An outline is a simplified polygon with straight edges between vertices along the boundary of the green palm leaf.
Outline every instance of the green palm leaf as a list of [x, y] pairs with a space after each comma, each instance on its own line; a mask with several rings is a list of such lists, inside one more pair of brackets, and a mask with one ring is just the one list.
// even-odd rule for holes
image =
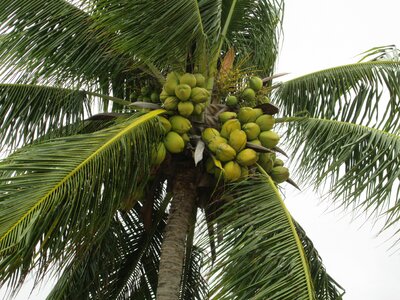
[[344, 292], [343, 288], [327, 273], [320, 256], [314, 246], [312, 242], [306, 234], [303, 228], [296, 222], [295, 223], [296, 229], [303, 246], [310, 268], [314, 290], [316, 295], [316, 299], [321, 300], [337, 300], [342, 299]]
[[375, 126], [389, 130], [398, 129], [400, 122], [400, 91], [399, 87], [400, 79], [400, 62], [388, 61], [372, 61], [343, 66], [325, 70], [300, 77], [283, 83], [274, 95], [275, 102], [281, 107], [284, 115], [294, 116], [298, 113], [306, 111], [310, 117], [324, 118]]
[[[271, 75], [274, 69], [275, 61], [277, 57], [279, 44], [280, 30], [284, 5], [282, 0], [265, 0], [261, 1], [247, 0], [238, 0], [236, 1], [223, 1], [223, 13], [222, 17], [224, 25], [227, 24], [225, 20], [229, 20], [229, 25], [226, 37], [227, 46], [226, 50], [232, 47], [238, 52], [238, 59], [248, 59], [247, 65], [252, 67], [256, 66], [262, 75]], [[235, 4], [235, 7], [231, 19], [228, 18], [229, 8]]]
[[160, 140], [161, 126], [155, 126], [155, 117], [165, 110], [157, 110], [138, 117], [134, 117], [121, 124], [91, 134], [72, 136], [22, 148], [0, 163], [0, 281], [4, 282], [8, 279], [12, 279], [10, 286], [16, 286], [33, 267], [37, 268], [39, 274], [44, 274], [48, 269], [50, 264], [59, 261], [62, 267], [76, 250], [83, 251], [92, 243], [99, 239], [109, 226], [122, 200], [139, 186], [146, 183], [150, 170], [150, 156], [153, 145]]
[[[80, 123], [83, 119], [85, 114], [91, 114], [91, 108], [92, 100], [95, 96], [110, 100], [119, 103], [127, 104], [131, 103], [117, 98], [90, 92], [54, 87], [33, 85], [13, 84], [0, 84], [0, 148], [13, 148], [17, 145], [30, 143], [35, 139], [49, 133], [48, 137], [54, 137], [63, 134], [68, 134], [75, 133], [78, 127], [69, 125]], [[56, 128], [64, 127], [62, 131], [57, 131]]]
[[315, 299], [309, 267], [302, 244], [291, 218], [275, 185], [269, 176], [258, 177], [247, 180], [234, 187], [231, 193], [234, 199], [224, 206], [222, 215], [215, 220], [223, 225], [223, 240], [219, 247], [213, 273], [211, 295], [217, 299]]
[[111, 42], [118, 36], [99, 27], [90, 15], [72, 4], [64, 0], [56, 0], [52, 1], [40, 0], [25, 1], [21, 0], [5, 0], [0, 2], [0, 33], [5, 33], [0, 40], [0, 64], [11, 68], [5, 73], [14, 79], [16, 70], [27, 73], [29, 81], [42, 77], [50, 79], [80, 78], [87, 81], [99, 78], [108, 78], [109, 72], [118, 73], [128, 70], [133, 62], [132, 58], [125, 53], [113, 48]]
[[389, 132], [351, 123], [332, 120], [312, 118], [303, 118], [293, 123], [288, 132], [287, 140], [290, 147], [298, 158], [298, 171], [297, 176], [307, 182], [322, 186], [325, 182], [330, 185], [329, 193], [332, 199], [345, 208], [357, 209], [378, 215], [384, 214], [392, 221], [399, 220], [399, 201], [398, 196], [400, 192], [399, 182], [400, 178], [400, 136]]
[[[215, 1], [207, 0], [198, 1], [194, 0], [160, 1], [119, 1], [111, 2], [107, 0], [97, 0], [94, 15], [97, 21], [110, 30], [119, 32], [119, 39], [114, 41], [115, 46], [123, 51], [129, 51], [138, 58], [162, 67], [174, 65], [183, 70], [186, 63], [188, 50], [193, 46], [204, 56], [205, 52], [206, 34], [204, 24], [208, 25], [208, 31], [215, 31], [218, 24], [213, 21], [212, 15], [218, 15], [218, 6]], [[209, 15], [207, 22], [203, 22], [202, 16]]]

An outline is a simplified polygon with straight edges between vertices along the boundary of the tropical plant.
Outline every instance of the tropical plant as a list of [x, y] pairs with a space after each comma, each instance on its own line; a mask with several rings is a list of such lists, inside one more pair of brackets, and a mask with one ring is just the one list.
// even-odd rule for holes
[[303, 229], [291, 216], [284, 203], [280, 189], [288, 184], [296, 185], [278, 155], [287, 155], [277, 144], [279, 136], [271, 131], [274, 123], [285, 131], [284, 144], [298, 163], [294, 170], [303, 183], [319, 187], [328, 184], [330, 198], [341, 206], [386, 218], [386, 229], [396, 223], [399, 217], [400, 140], [399, 135], [400, 62], [381, 56], [388, 48], [371, 49], [359, 63], [321, 71], [285, 82], [276, 82], [274, 74], [284, 6], [281, 0], [177, 0], [173, 1], [71, 0], [3, 0], [0, 4], [0, 62], [3, 82], [0, 86], [0, 149], [10, 154], [0, 162], [0, 282], [13, 293], [18, 291], [28, 274], [34, 273], [38, 282], [55, 273], [58, 280], [47, 299], [341, 299], [344, 290], [326, 271], [317, 251]]

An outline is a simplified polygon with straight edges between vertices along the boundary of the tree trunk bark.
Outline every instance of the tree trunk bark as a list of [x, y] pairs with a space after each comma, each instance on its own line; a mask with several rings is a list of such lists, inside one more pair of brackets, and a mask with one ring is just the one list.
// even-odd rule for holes
[[173, 195], [168, 221], [165, 229], [160, 261], [157, 294], [157, 300], [178, 300], [180, 292], [180, 285], [185, 254], [185, 243], [190, 224], [191, 217], [194, 208], [196, 196], [196, 171], [193, 165], [187, 166], [187, 163], [175, 176], [172, 189]]

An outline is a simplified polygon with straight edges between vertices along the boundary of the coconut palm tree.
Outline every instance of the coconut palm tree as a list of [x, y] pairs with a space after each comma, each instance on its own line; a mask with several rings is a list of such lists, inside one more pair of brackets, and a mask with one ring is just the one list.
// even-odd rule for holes
[[[256, 99], [241, 99], [240, 106], [258, 105], [264, 115], [280, 114], [274, 121], [286, 130], [284, 147], [298, 163], [291, 171], [305, 183], [318, 187], [329, 184], [329, 199], [344, 207], [387, 218], [385, 229], [395, 224], [399, 217], [399, 99], [400, 63], [380, 56], [386, 49], [372, 49], [361, 62], [318, 72], [285, 82], [276, 82], [273, 74], [278, 51], [284, 3], [278, 0], [244, 0], [222, 1], [209, 0], [141, 1], [104, 0], [3, 0], [0, 4], [0, 63], [2, 70], [0, 89], [0, 148], [9, 154], [0, 164], [0, 282], [12, 292], [18, 291], [28, 274], [34, 273], [38, 282], [55, 273], [57, 281], [48, 299], [340, 299], [344, 289], [326, 272], [316, 248], [299, 224], [292, 218], [283, 201], [280, 190], [293, 180], [280, 184], [263, 165], [254, 164], [247, 177], [231, 182], [225, 182], [221, 164], [214, 160], [214, 177], [205, 171], [206, 157], [213, 157], [200, 137], [205, 127], [218, 127], [215, 116], [226, 109], [225, 96], [241, 92], [250, 76], [262, 76], [264, 85]], [[190, 119], [192, 128], [188, 136], [189, 140], [179, 154], [168, 154], [161, 164], [155, 164], [157, 150], [166, 133], [162, 116], [172, 116], [163, 105], [144, 102], [148, 88], [161, 90], [168, 74], [181, 74], [186, 72], [200, 74], [205, 78], [209, 97], [204, 113]], [[285, 153], [278, 147], [247, 146], [260, 152]]]

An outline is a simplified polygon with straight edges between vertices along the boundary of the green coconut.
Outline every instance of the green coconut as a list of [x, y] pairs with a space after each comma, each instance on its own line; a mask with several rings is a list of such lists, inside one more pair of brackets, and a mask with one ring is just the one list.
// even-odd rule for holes
[[160, 97], [159, 93], [158, 93], [155, 91], [153, 91], [150, 95], [151, 102], [156, 103], [160, 101]]
[[246, 88], [242, 93], [241, 95], [244, 100], [248, 102], [254, 102], [256, 98], [256, 94], [254, 90], [251, 88]]
[[287, 181], [285, 180], [289, 179], [289, 172], [288, 168], [281, 166], [276, 166], [278, 167], [273, 167], [270, 173], [271, 178], [277, 183], [281, 183]]
[[150, 94], [150, 88], [147, 86], [143, 86], [140, 91], [141, 93], [141, 95], [146, 96]]
[[183, 151], [185, 146], [185, 143], [183, 139], [178, 133], [174, 131], [171, 131], [165, 136], [164, 141], [165, 148], [171, 153], [179, 153]]
[[206, 102], [210, 94], [207, 89], [199, 87], [194, 87], [193, 89], [192, 87], [190, 98], [193, 102], [198, 103], [202, 103]]
[[221, 136], [226, 138], [228, 139], [231, 132], [236, 129], [241, 129], [241, 125], [238, 119], [232, 119], [227, 121], [223, 124], [223, 125], [220, 132]]
[[242, 130], [237, 129], [232, 131], [229, 137], [228, 144], [234, 148], [237, 153], [241, 151], [241, 150], [245, 148], [247, 141], [246, 133]]
[[220, 136], [217, 136], [213, 138], [207, 145], [211, 152], [216, 153], [217, 147], [222, 143], [228, 143], [227, 139], [224, 138]]
[[164, 118], [166, 117], [159, 116], [158, 118], [161, 123], [162, 127], [163, 125], [163, 130], [165, 134], [168, 133], [171, 129], [171, 124], [168, 119]]
[[189, 131], [192, 127], [191, 121], [182, 116], [176, 115], [174, 116], [172, 116], [169, 120], [171, 124], [172, 130], [180, 134], [183, 134]]
[[232, 95], [230, 96], [228, 96], [225, 102], [227, 106], [232, 107], [234, 107], [238, 104], [238, 100], [236, 96]]
[[225, 181], [230, 182], [232, 182], [238, 180], [241, 176], [241, 168], [239, 164], [233, 161], [229, 161], [223, 166], [224, 171], [223, 173]]
[[222, 125], [223, 124], [227, 121], [231, 119], [235, 119], [237, 118], [237, 114], [235, 112], [225, 111], [227, 112], [223, 112], [218, 115], [219, 121], [220, 121]]
[[204, 107], [206, 107], [202, 104], [204, 103], [198, 103], [194, 105], [194, 109], [193, 114], [196, 115], [201, 115], [204, 111]]
[[206, 85], [205, 78], [202, 74], [198, 73], [194, 73], [196, 74], [193, 74], [196, 80], [196, 86], [199, 87], [205, 87]]
[[179, 80], [180, 84], [186, 84], [193, 88], [196, 86], [196, 78], [193, 74], [189, 73], [186, 73], [182, 75]]
[[166, 156], [166, 150], [165, 146], [163, 142], [160, 142], [157, 147], [153, 149], [151, 157], [151, 161], [153, 165], [160, 165], [164, 160]]
[[258, 162], [261, 166], [266, 172], [270, 172], [274, 166], [274, 162], [276, 158], [276, 157], [275, 153], [260, 153]]
[[252, 122], [248, 123], [247, 123], [242, 126], [242, 130], [246, 133], [247, 137], [248, 140], [252, 140], [257, 139], [258, 135], [259, 137], [260, 131], [261, 131], [259, 127], [256, 123]]
[[175, 87], [175, 94], [178, 99], [182, 101], [186, 101], [190, 98], [191, 92], [191, 88], [189, 85], [185, 84], [180, 84]]
[[160, 99], [163, 103], [164, 101], [164, 100], [168, 98], [169, 95], [168, 94], [165, 90], [164, 88], [163, 88], [159, 96]]
[[238, 153], [236, 157], [237, 162], [241, 165], [244, 166], [248, 166], [252, 165], [256, 163], [258, 158], [257, 155], [256, 151], [255, 151], [252, 149], [246, 148]]
[[202, 139], [207, 143], [209, 143], [214, 137], [219, 136], [220, 136], [220, 134], [218, 130], [214, 128], [208, 127], [210, 128], [205, 128], [202, 133]]
[[226, 143], [221, 143], [217, 146], [216, 151], [216, 156], [220, 161], [225, 162], [230, 161], [234, 159], [236, 155], [236, 151], [229, 145]]
[[169, 96], [164, 100], [164, 104], [163, 105], [166, 110], [172, 111], [177, 109], [179, 101], [179, 99], [173, 96]]
[[256, 92], [262, 89], [263, 85], [263, 82], [261, 78], [256, 76], [251, 76], [249, 80], [249, 87], [255, 91]]
[[176, 87], [179, 83], [179, 76], [176, 72], [172, 72], [167, 75], [165, 85], [164, 83], [164, 87], [163, 87], [167, 94], [171, 96], [175, 96], [175, 89]]
[[278, 158], [276, 158], [274, 163], [274, 167], [281, 166], [285, 165], [284, 164], [284, 161]]
[[261, 131], [267, 131], [272, 129], [275, 123], [275, 119], [272, 115], [264, 114], [260, 116], [256, 119], [256, 122], [258, 126], [259, 126]]
[[194, 106], [192, 102], [188, 101], [182, 102], [182, 101], [178, 103], [178, 110], [179, 114], [185, 117], [189, 117], [193, 112], [194, 110]]
[[243, 124], [251, 122], [255, 122], [256, 119], [263, 114], [262, 110], [258, 108], [245, 107], [241, 107], [239, 110], [238, 114], [238, 118], [241, 123]]
[[273, 131], [269, 130], [271, 131], [264, 131], [260, 133], [259, 137], [258, 137], [264, 147], [269, 148], [274, 148], [279, 142], [280, 138], [278, 134]]

